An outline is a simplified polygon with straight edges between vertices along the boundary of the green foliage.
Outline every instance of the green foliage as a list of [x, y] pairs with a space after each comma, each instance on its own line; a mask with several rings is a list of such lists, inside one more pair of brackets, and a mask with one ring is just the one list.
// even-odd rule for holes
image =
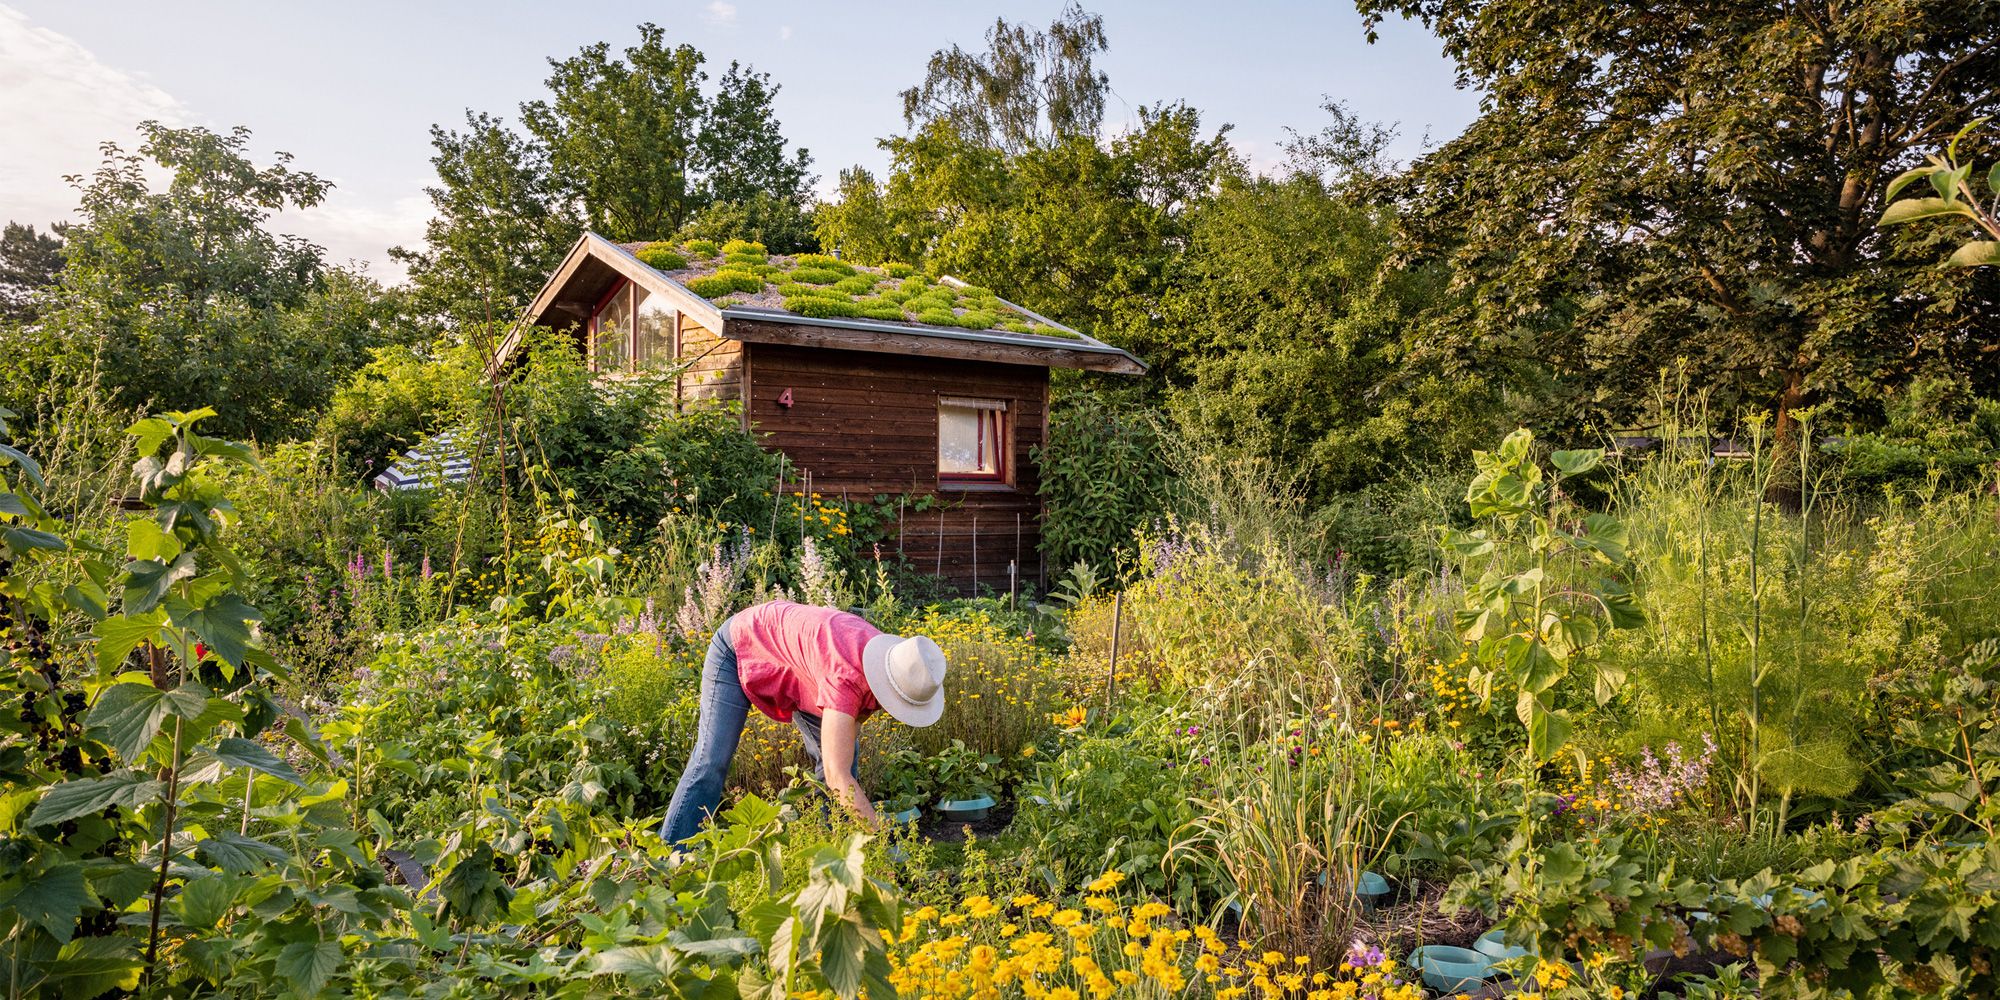
[[688, 263], [687, 258], [676, 252], [669, 245], [653, 244], [642, 248], [635, 255], [640, 261], [657, 270], [664, 271], [684, 270]]
[[1079, 394], [1061, 397], [1051, 411], [1046, 442], [1032, 450], [1031, 457], [1040, 471], [1039, 492], [1045, 505], [1042, 532], [1043, 553], [1050, 565], [1066, 566], [1080, 561], [1106, 567], [1133, 561], [1137, 533], [1160, 508], [1169, 483], [1165, 463], [1160, 455], [1153, 415], [1095, 394]]
[[332, 446], [342, 467], [358, 480], [372, 477], [425, 438], [465, 419], [478, 398], [483, 365], [472, 349], [439, 344], [425, 350], [407, 346], [380, 347], [371, 351], [371, 359], [334, 392], [326, 410], [320, 416], [314, 437]]
[[1433, 352], [1410, 332], [1415, 318], [1448, 299], [1448, 275], [1441, 267], [1387, 267], [1401, 227], [1395, 212], [1325, 184], [1317, 175], [1297, 173], [1283, 178], [1228, 182], [1194, 214], [1192, 240], [1161, 303], [1165, 322], [1150, 327], [1130, 344], [1165, 379], [1180, 387], [1167, 402], [1178, 427], [1205, 449], [1247, 452], [1299, 473], [1317, 504], [1414, 466], [1468, 453], [1481, 440], [1498, 433], [1499, 387], [1492, 375], [1463, 368], [1456, 357]]
[[685, 248], [692, 259], [706, 259], [718, 256], [720, 252], [718, 244], [711, 239], [703, 238], [697, 238], [686, 241]]
[[689, 219], [676, 234], [679, 239], [697, 238], [706, 243], [739, 236], [753, 239], [772, 248], [776, 253], [793, 253], [815, 250], [819, 246], [808, 220], [797, 199], [758, 192], [736, 200], [712, 202]]
[[33, 225], [9, 221], [0, 232], [0, 322], [30, 322], [39, 317], [42, 309], [41, 296], [55, 284], [64, 263], [63, 244], [66, 225], [56, 224], [46, 233], [38, 233]]
[[[21, 397], [51, 383], [84, 383], [98, 387], [122, 411], [190, 409], [212, 401], [222, 408], [216, 429], [232, 436], [278, 439], [308, 428], [335, 385], [366, 361], [368, 349], [403, 337], [394, 299], [366, 277], [326, 266], [316, 245], [270, 234], [263, 224], [277, 208], [316, 206], [330, 187], [324, 180], [284, 164], [259, 168], [244, 155], [250, 133], [242, 128], [223, 136], [201, 128], [177, 129], [147, 122], [137, 155], [107, 145], [105, 163], [81, 183], [80, 221], [66, 230], [65, 267], [38, 324], [0, 329], [0, 396], [25, 411], [30, 400]], [[149, 163], [169, 176], [164, 190], [153, 190]]]
[[549, 148], [541, 139], [520, 135], [495, 115], [467, 111], [464, 131], [430, 128], [437, 183], [425, 189], [431, 208], [422, 248], [391, 247], [388, 255], [408, 269], [416, 311], [459, 325], [503, 321], [519, 314], [584, 230], [565, 191], [564, 180], [551, 172]]
[[796, 281], [816, 285], [832, 285], [843, 280], [847, 275], [840, 270], [822, 267], [802, 266], [791, 272], [790, 276]]
[[[1690, 2], [1610, 11], [1590, 2], [1365, 0], [1359, 6], [1370, 21], [1414, 17], [1437, 33], [1465, 83], [1495, 97], [1465, 132], [1410, 165], [1409, 248], [1413, 260], [1448, 262], [1458, 280], [1480, 292], [1427, 315], [1420, 335], [1482, 367], [1528, 356], [1553, 382], [1531, 375], [1520, 384], [1567, 425], [1628, 426], [1648, 419], [1648, 381], [1682, 357], [1723, 412], [1775, 411], [1779, 438], [1793, 441], [1789, 411], [1808, 403], [1829, 406], [1821, 418], [1871, 420], [1881, 394], [1921, 371], [1975, 378], [1989, 396], [1996, 329], [1986, 302], [2000, 273], [1984, 269], [1935, 267], [1968, 233], [1929, 227], [1877, 228], [1881, 194], [1893, 178], [1972, 117], [2000, 112], [2000, 66], [1976, 57], [2000, 22], [1993, 10], [1915, 9], [1886, 31], [1876, 8], [1844, 7], [1825, 16], [1797, 8], [1747, 7], [1721, 11]], [[1850, 128], [1865, 109], [1882, 114], [1875, 128]], [[1932, 337], [1940, 328], [1968, 331], [1963, 339]]]
[[1045, 30], [1010, 24], [999, 17], [986, 34], [987, 52], [969, 53], [955, 45], [932, 54], [924, 83], [901, 93], [906, 124], [915, 129], [939, 125], [980, 145], [1015, 154], [1070, 139], [1094, 137], [1102, 118], [1109, 79], [1095, 68], [1093, 58], [1107, 47], [1102, 17], [1073, 5], [1064, 9]]

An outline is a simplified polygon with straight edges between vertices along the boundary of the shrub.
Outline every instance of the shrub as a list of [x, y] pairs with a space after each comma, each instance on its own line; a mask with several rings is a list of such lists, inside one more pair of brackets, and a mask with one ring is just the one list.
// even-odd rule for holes
[[[958, 317], [948, 308], [933, 306], [920, 309], [917, 314], [917, 321], [926, 325], [941, 326], [952, 326], [956, 325]], [[915, 303], [910, 303], [911, 308], [915, 308]]]
[[956, 325], [971, 330], [986, 330], [992, 328], [999, 319], [993, 312], [975, 309], [957, 316], [955, 320]]
[[754, 242], [738, 239], [733, 239], [721, 245], [721, 252], [725, 255], [734, 255], [738, 254], [755, 256], [761, 260], [768, 256], [766, 248], [762, 243]]
[[706, 239], [691, 239], [685, 245], [685, 249], [690, 256], [697, 259], [702, 259], [715, 257], [720, 253], [720, 249], [714, 241]]
[[762, 291], [765, 284], [763, 278], [750, 271], [726, 267], [709, 276], [691, 279], [686, 284], [689, 290], [705, 298], [715, 298], [735, 292], [754, 293]]
[[858, 274], [835, 283], [834, 290], [853, 295], [865, 294], [871, 291], [876, 287], [878, 280], [875, 276], [866, 274]]
[[793, 270], [790, 275], [794, 281], [816, 285], [832, 285], [843, 280], [847, 276], [837, 270], [826, 268], [803, 267]]
[[811, 253], [798, 255], [792, 259], [796, 268], [828, 269], [838, 271], [846, 275], [856, 275], [856, 267], [831, 255]]
[[635, 255], [640, 261], [657, 270], [664, 271], [672, 271], [684, 269], [688, 264], [688, 260], [665, 244], [654, 244], [642, 248]]
[[1170, 480], [1161, 454], [1154, 414], [1135, 407], [1120, 406], [1092, 392], [1062, 397], [1052, 409], [1046, 443], [1033, 449], [1031, 456], [1041, 470], [1040, 494], [1047, 506], [1043, 529], [1043, 550], [1050, 566], [1066, 567], [1080, 560], [1105, 569], [1132, 558], [1135, 534], [1161, 507]]
[[915, 269], [909, 264], [898, 262], [888, 262], [883, 264], [881, 269], [891, 278], [907, 278], [915, 274]]
[[477, 391], [479, 363], [470, 350], [444, 347], [428, 350], [396, 346], [373, 349], [371, 360], [333, 393], [332, 402], [317, 424], [316, 437], [331, 444], [344, 473], [358, 480], [374, 476], [403, 451], [459, 420]]
[[788, 311], [814, 318], [851, 317], [861, 315], [861, 309], [852, 301], [825, 296], [805, 294], [789, 297], [784, 300], [784, 306]]

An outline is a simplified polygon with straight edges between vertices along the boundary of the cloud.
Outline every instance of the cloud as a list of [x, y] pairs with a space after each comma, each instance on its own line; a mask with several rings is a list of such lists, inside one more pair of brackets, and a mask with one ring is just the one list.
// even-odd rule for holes
[[197, 121], [190, 109], [158, 86], [106, 64], [66, 35], [35, 26], [20, 12], [0, 4], [0, 120], [7, 123], [8, 141], [0, 144], [0, 212], [9, 219], [40, 224], [73, 217], [77, 193], [62, 179], [65, 174], [88, 174], [101, 162], [100, 143], [114, 140], [129, 150], [137, 144], [136, 125], [148, 118], [179, 125]]
[[711, 0], [704, 9], [702, 19], [709, 24], [717, 26], [733, 26], [737, 19], [737, 6], [724, 0]]
[[[114, 140], [130, 152], [138, 145], [137, 123], [151, 119], [178, 126], [210, 123], [168, 92], [138, 76], [107, 64], [70, 37], [35, 25], [19, 11], [0, 4], [0, 122], [8, 123], [8, 141], [0, 144], [0, 220], [43, 224], [74, 219], [78, 193], [62, 178], [67, 174], [90, 174], [101, 162], [100, 143]], [[267, 224], [273, 232], [297, 235], [325, 247], [327, 260], [340, 265], [365, 264], [370, 275], [387, 283], [402, 280], [405, 270], [386, 257], [388, 246], [420, 246], [431, 206], [424, 195], [374, 197], [345, 187], [335, 178], [335, 186], [321, 206], [275, 214]], [[155, 184], [164, 181], [164, 171], [148, 170]]]
[[780, 41], [789, 41], [793, 34], [793, 28], [787, 24], [779, 27], [779, 37]]

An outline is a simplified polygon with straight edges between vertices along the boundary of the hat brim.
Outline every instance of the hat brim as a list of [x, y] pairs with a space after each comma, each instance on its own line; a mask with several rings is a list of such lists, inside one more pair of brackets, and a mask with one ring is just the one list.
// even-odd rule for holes
[[890, 650], [905, 637], [884, 633], [871, 638], [863, 649], [863, 668], [865, 678], [878, 704], [892, 717], [898, 721], [915, 728], [924, 728], [936, 723], [944, 713], [945, 701], [942, 688], [928, 702], [914, 702], [900, 696], [889, 682], [887, 672], [887, 659]]

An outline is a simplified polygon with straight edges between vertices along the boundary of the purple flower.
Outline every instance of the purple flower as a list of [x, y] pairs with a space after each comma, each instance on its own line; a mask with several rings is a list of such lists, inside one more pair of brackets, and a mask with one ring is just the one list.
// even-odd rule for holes
[[426, 581], [430, 580], [434, 574], [429, 557], [428, 552], [424, 552], [420, 566], [420, 578]]
[[1357, 968], [1370, 968], [1381, 964], [1386, 957], [1379, 947], [1365, 943], [1358, 938], [1353, 941], [1345, 958], [1346, 962]]
[[385, 581], [392, 579], [393, 553], [390, 547], [385, 544], [382, 566], [383, 577]]

